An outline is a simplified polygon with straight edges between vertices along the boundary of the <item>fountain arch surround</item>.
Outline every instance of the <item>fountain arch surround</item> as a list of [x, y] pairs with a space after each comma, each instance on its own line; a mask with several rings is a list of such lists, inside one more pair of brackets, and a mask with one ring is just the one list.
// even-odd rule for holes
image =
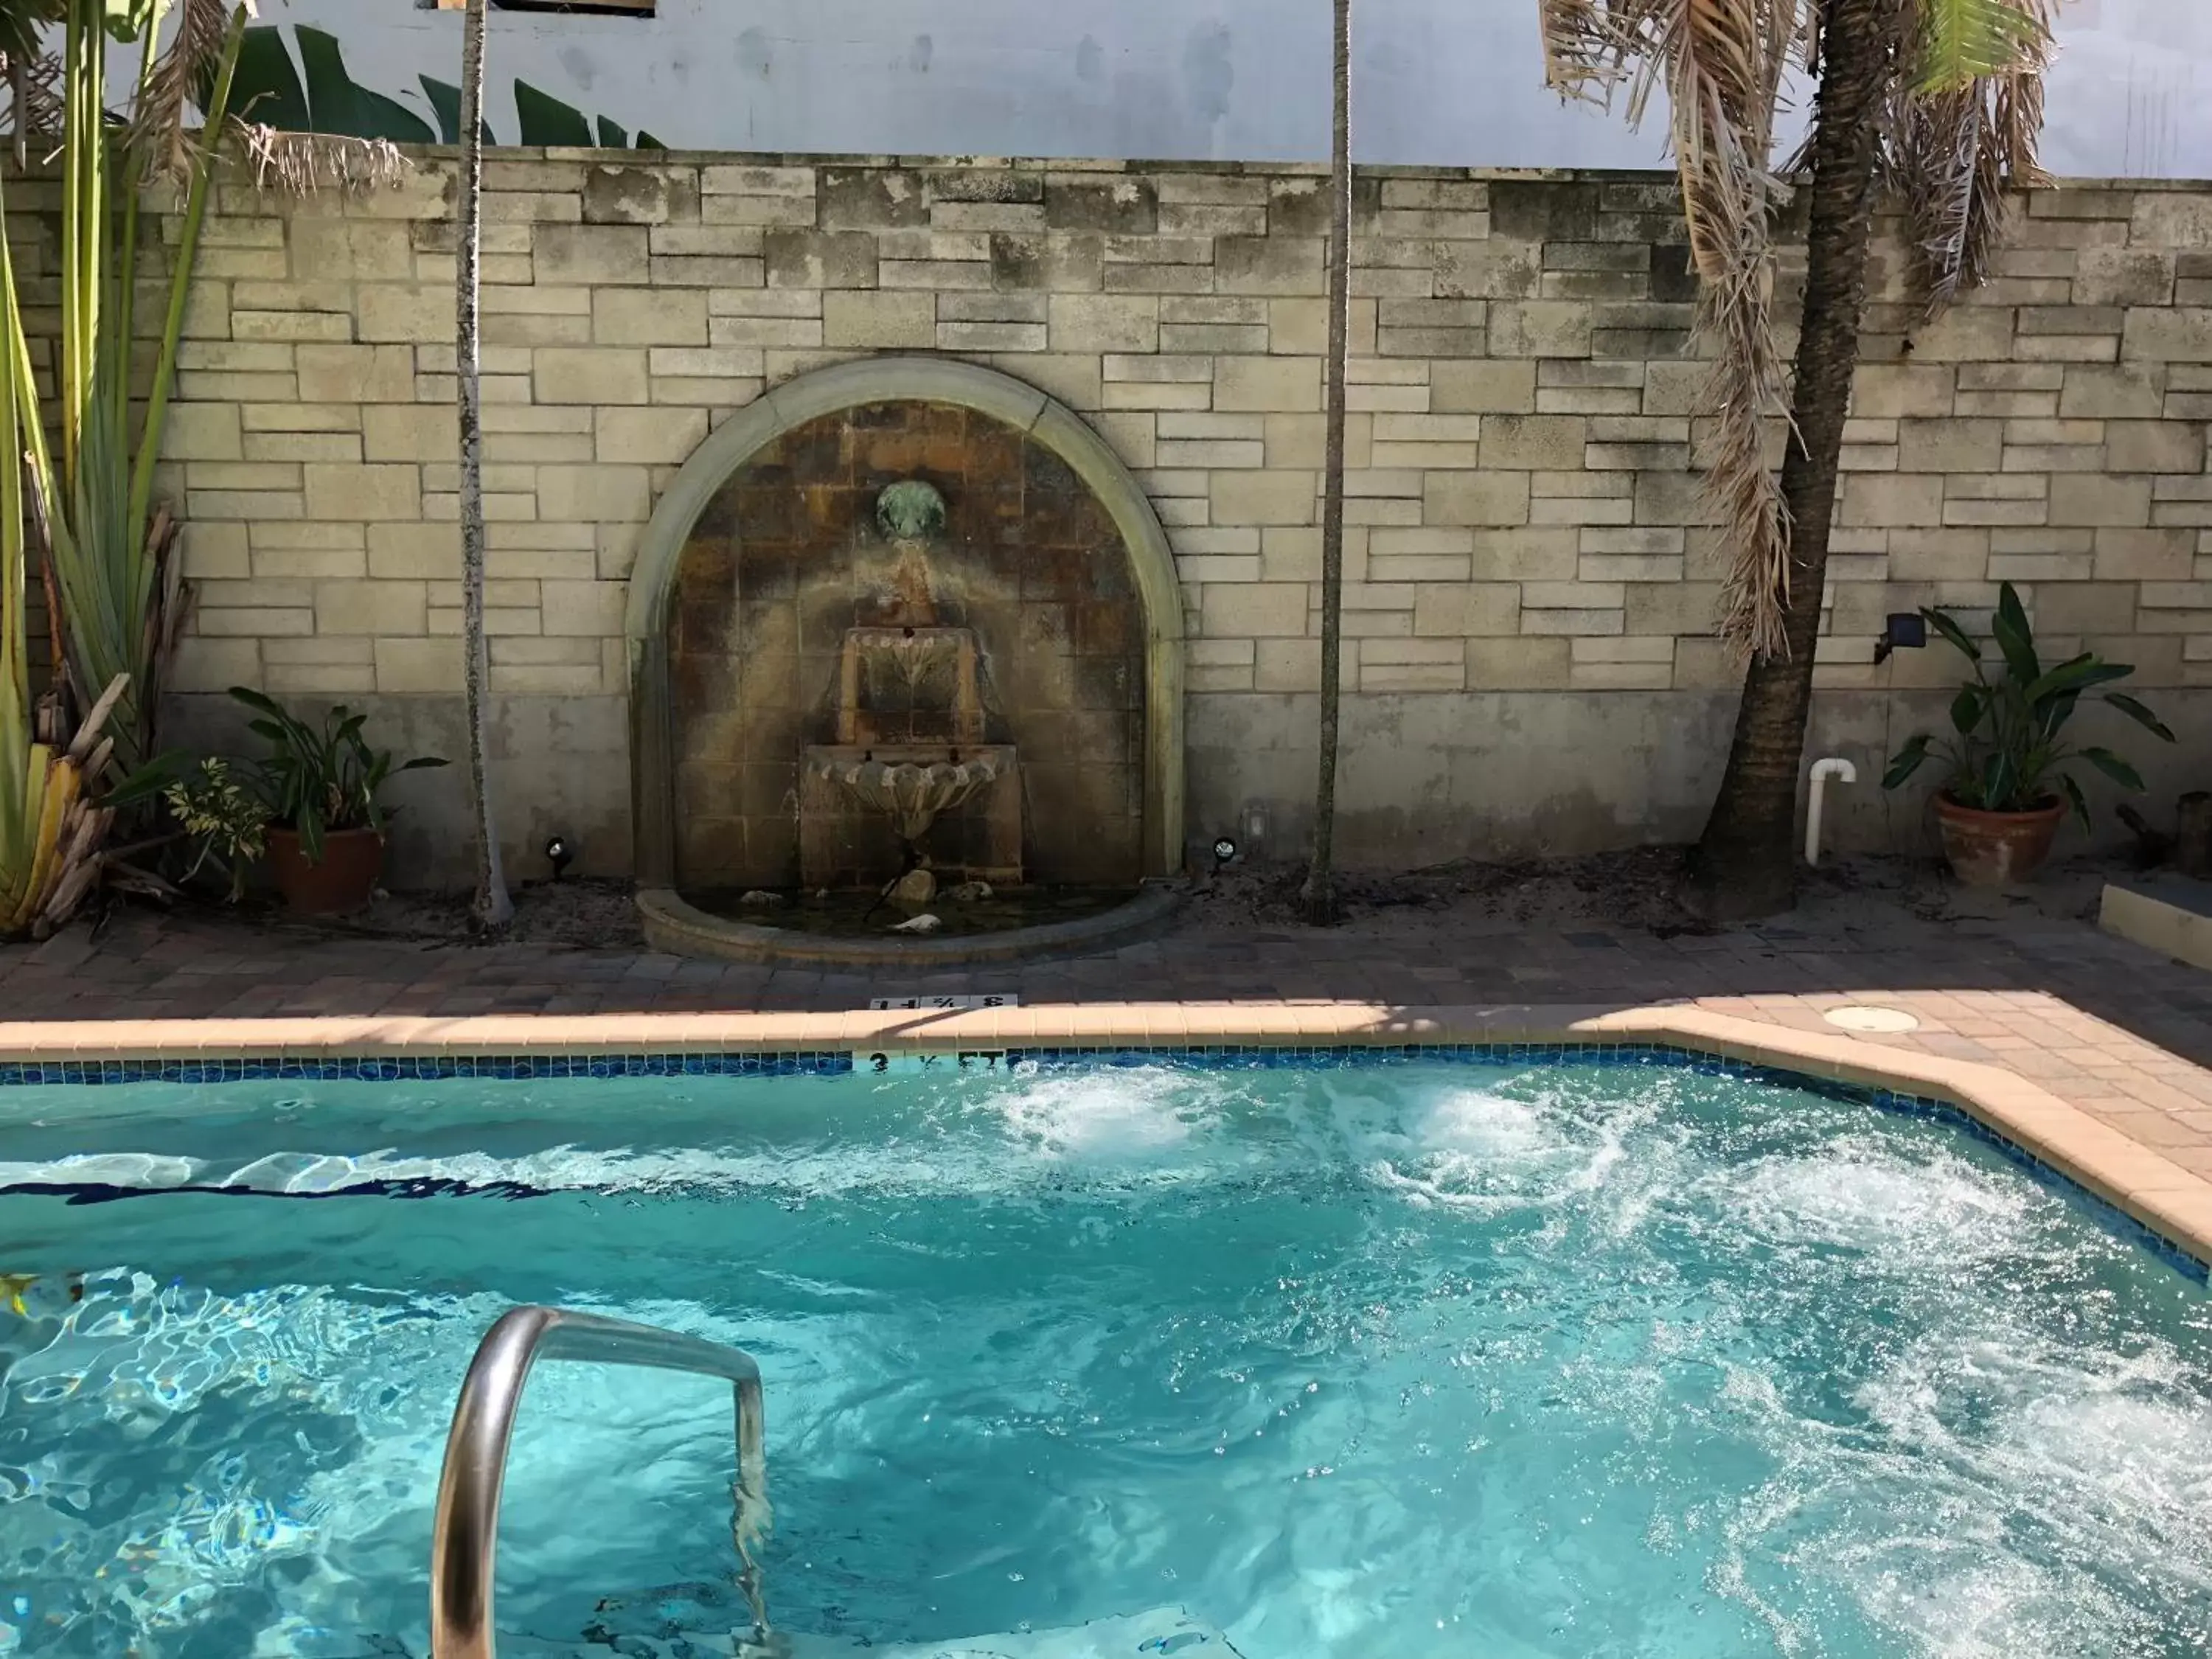
[[779, 438], [823, 417], [873, 405], [915, 403], [954, 407], [980, 414], [1050, 453], [1065, 465], [1115, 526], [1142, 620], [1141, 874], [1149, 878], [1178, 874], [1183, 863], [1183, 638], [1182, 593], [1172, 551], [1147, 497], [1103, 439], [1076, 414], [1040, 390], [994, 369], [949, 359], [887, 356], [818, 369], [773, 389], [724, 422], [696, 448], [663, 494], [645, 531], [629, 585], [625, 628], [631, 679], [633, 808], [640, 899], [651, 933], [667, 946], [751, 958], [804, 954], [854, 961], [1009, 955], [1083, 944], [1081, 939], [1024, 939], [1027, 930], [969, 940], [832, 941], [712, 918], [678, 899], [676, 720], [671, 646], [671, 610], [686, 550], [702, 518], [723, 487]]

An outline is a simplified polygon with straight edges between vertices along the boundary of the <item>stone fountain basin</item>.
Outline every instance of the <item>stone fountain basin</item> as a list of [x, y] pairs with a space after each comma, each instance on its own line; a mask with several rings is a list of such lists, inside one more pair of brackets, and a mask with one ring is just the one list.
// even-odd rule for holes
[[[878, 887], [903, 869], [891, 836], [915, 840], [935, 827], [940, 817], [966, 823], [961, 851], [939, 859], [940, 876], [952, 870], [1003, 887], [1023, 884], [1022, 805], [1016, 750], [1008, 744], [960, 745], [956, 750], [946, 744], [811, 744], [801, 753], [801, 880], [805, 888]], [[918, 810], [910, 817], [900, 809], [908, 805]]]
[[[670, 888], [643, 888], [635, 895], [646, 935], [653, 948], [672, 954], [834, 971], [879, 968], [908, 972], [1101, 952], [1144, 939], [1161, 930], [1174, 916], [1184, 896], [1181, 882], [1147, 881], [1123, 904], [1082, 919], [983, 933], [953, 936], [841, 937], [805, 933], [713, 915], [693, 905]], [[885, 980], [896, 995], [910, 994], [912, 980]]]

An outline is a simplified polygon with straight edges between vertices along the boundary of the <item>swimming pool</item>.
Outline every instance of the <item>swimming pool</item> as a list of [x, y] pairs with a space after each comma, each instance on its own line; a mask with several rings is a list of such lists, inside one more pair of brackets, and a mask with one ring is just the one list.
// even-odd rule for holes
[[[1009, 1077], [659, 1077], [598, 1080], [258, 1081], [0, 1090], [0, 1267], [24, 1305], [0, 1305], [0, 1654], [423, 1656], [429, 1504], [458, 1381], [484, 1327], [517, 1301], [582, 1306], [741, 1345], [764, 1373], [775, 1532], [764, 1553], [769, 1605], [781, 1628], [877, 1643], [979, 1636], [1180, 1607], [1225, 1632], [1248, 1659], [1757, 1656], [2199, 1655], [2212, 1640], [2212, 1319], [2204, 1290], [1955, 1127], [1823, 1095], [1679, 1068], [1422, 1062], [1331, 1070], [1050, 1066]], [[532, 1379], [507, 1487], [499, 1610], [513, 1652], [582, 1652], [731, 1625], [727, 1391], [700, 1378], [556, 1365]]]

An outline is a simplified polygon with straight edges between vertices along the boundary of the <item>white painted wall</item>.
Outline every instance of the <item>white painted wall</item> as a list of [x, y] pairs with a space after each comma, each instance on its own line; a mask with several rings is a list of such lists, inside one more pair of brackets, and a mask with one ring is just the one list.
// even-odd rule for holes
[[[500, 137], [514, 139], [511, 82], [517, 75], [579, 106], [682, 147], [797, 151], [1276, 160], [1326, 159], [1329, 0], [661, 0], [656, 18], [494, 13], [490, 25], [491, 119]], [[1358, 159], [1377, 164], [1651, 167], [1660, 161], [1657, 124], [1640, 136], [1601, 112], [1564, 106], [1542, 88], [1535, 0], [1358, 0], [1356, 112]], [[2212, 6], [2203, 0], [2072, 0], [2059, 20], [2065, 51], [2051, 82], [2046, 158], [2055, 172], [2078, 176], [2212, 177]], [[353, 78], [429, 115], [416, 74], [458, 80], [459, 14], [419, 9], [416, 0], [263, 0], [264, 21], [314, 24], [340, 36]]]

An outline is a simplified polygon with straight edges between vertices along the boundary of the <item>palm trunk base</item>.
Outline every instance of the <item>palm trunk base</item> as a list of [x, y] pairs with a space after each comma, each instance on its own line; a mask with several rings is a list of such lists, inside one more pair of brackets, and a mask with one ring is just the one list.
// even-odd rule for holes
[[1317, 865], [1310, 869], [1299, 891], [1299, 905], [1304, 920], [1308, 925], [1317, 927], [1334, 927], [1342, 921], [1342, 908], [1329, 872]]
[[1794, 908], [1797, 896], [1797, 877], [1794, 852], [1786, 837], [1780, 847], [1733, 845], [1716, 848], [1702, 842], [1690, 850], [1679, 899], [1684, 908], [1699, 921], [1720, 927], [1763, 920]]

